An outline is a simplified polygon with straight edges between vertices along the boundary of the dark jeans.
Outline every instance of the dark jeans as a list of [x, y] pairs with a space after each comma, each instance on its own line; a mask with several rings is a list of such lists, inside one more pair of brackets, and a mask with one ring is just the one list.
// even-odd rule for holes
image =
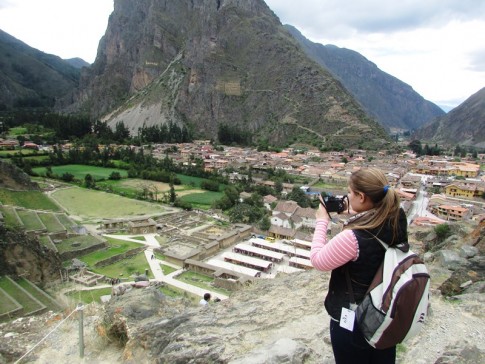
[[354, 327], [354, 331], [352, 332], [341, 327], [339, 323], [331, 319], [330, 326], [330, 334], [332, 346], [336, 364], [394, 364], [396, 357], [396, 346], [382, 350], [376, 349], [369, 345], [357, 327]]

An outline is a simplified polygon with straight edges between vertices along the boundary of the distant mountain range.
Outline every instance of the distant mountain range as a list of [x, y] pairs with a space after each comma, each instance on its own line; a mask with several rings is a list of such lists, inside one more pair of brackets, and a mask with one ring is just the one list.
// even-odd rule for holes
[[428, 123], [414, 133], [414, 138], [423, 140], [432, 143], [451, 145], [467, 145], [485, 149], [485, 88], [483, 88], [471, 96], [460, 105], [447, 114]]
[[79, 83], [80, 70], [57, 56], [44, 53], [29, 46], [8, 34], [0, 30], [0, 110], [15, 107], [53, 107], [56, 100], [71, 92]]
[[74, 67], [80, 69], [83, 67], [89, 67], [90, 65], [89, 63], [80, 58], [73, 58], [69, 59], [66, 59], [65, 61]]
[[[142, 2], [134, 0], [118, 0], [115, 4], [106, 32], [100, 42], [96, 61], [91, 65], [78, 58], [67, 60], [41, 52], [0, 31], [0, 110], [17, 106], [51, 106], [56, 102], [56, 109], [63, 112], [84, 112], [113, 126], [122, 121], [135, 135], [140, 127], [173, 123], [186, 126], [196, 138], [216, 139], [221, 125], [232, 132], [251, 135], [253, 143], [266, 142], [273, 145], [288, 145], [295, 142], [302, 142], [329, 149], [346, 147], [375, 148], [385, 147], [389, 142], [388, 131], [413, 130], [436, 119], [450, 116], [448, 123], [453, 123], [455, 113], [445, 114], [439, 107], [425, 100], [408, 85], [378, 69], [376, 65], [352, 50], [312, 43], [292, 26], [283, 26], [275, 15], [262, 0], [215, 2], [209, 0], [191, 1], [149, 0]], [[481, 145], [480, 133], [474, 132], [474, 123], [469, 123], [466, 131], [444, 138], [447, 128], [432, 128], [421, 134], [429, 139]], [[433, 137], [430, 130], [439, 130], [441, 137]], [[455, 138], [463, 134], [463, 140]]]
[[331, 45], [324, 45], [312, 42], [303, 36], [297, 29], [290, 25], [285, 25], [286, 28], [302, 46], [304, 50], [309, 56], [331, 72], [352, 94], [362, 105], [366, 111], [382, 125], [390, 129], [412, 130], [418, 128], [428, 121], [446, 113], [432, 102], [426, 100], [405, 83], [394, 77], [380, 70], [377, 66], [355, 51]]

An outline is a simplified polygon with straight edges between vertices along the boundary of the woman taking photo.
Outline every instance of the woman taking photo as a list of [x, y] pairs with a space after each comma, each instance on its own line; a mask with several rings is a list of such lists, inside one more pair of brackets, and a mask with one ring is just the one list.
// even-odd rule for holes
[[330, 326], [330, 336], [336, 364], [363, 363], [395, 363], [396, 346], [379, 351], [368, 344], [353, 321], [347, 322], [348, 310], [352, 310], [346, 271], [348, 272], [355, 302], [358, 304], [362, 301], [369, 286], [384, 258], [385, 250], [376, 238], [377, 237], [389, 245], [404, 250], [409, 248], [407, 236], [407, 220], [404, 212], [400, 207], [399, 195], [388, 185], [386, 177], [378, 168], [368, 168], [354, 172], [350, 177], [348, 185], [348, 201], [351, 212], [355, 214], [345, 223], [342, 232], [327, 241], [327, 228], [330, 221], [330, 217], [321, 198], [321, 203], [316, 213], [316, 226], [313, 238], [310, 258], [313, 266], [320, 271], [332, 271], [327, 295], [325, 299], [325, 308], [331, 317]]

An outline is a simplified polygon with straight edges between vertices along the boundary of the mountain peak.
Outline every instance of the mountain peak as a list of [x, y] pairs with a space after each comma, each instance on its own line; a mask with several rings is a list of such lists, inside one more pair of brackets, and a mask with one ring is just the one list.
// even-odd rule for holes
[[100, 43], [97, 59], [89, 70], [84, 71], [77, 103], [78, 109], [86, 109], [95, 117], [101, 117], [113, 126], [122, 121], [135, 135], [139, 127], [173, 123], [187, 126], [195, 137], [216, 138], [220, 125], [228, 125], [236, 132], [246, 132], [254, 136], [253, 142], [265, 140], [274, 145], [284, 145], [297, 141], [307, 142], [324, 147], [381, 145], [388, 142], [387, 135], [381, 126], [370, 118], [347, 90], [328, 72], [308, 57], [262, 0], [239, 1], [235, 0], [194, 2], [187, 0], [176, 1], [163, 0], [144, 2], [124, 0], [116, 3], [105, 35]]

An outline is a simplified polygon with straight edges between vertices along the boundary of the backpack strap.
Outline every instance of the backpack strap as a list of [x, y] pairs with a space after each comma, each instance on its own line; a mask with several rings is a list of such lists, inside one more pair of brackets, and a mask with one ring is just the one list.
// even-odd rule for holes
[[350, 275], [348, 267], [345, 267], [344, 269], [346, 278], [347, 286], [349, 291], [350, 301], [351, 304], [355, 304], [356, 303], [352, 286], [351, 281]]
[[[344, 268], [346, 279], [348, 289], [349, 293], [350, 301], [351, 304], [356, 304], [355, 298], [352, 286], [351, 281], [349, 270], [347, 266]], [[369, 232], [381, 245], [385, 250], [389, 249], [389, 245], [385, 243], [379, 238], [375, 235]], [[384, 262], [383, 261], [378, 271], [381, 269]], [[370, 288], [370, 286], [368, 291], [369, 293]]]

